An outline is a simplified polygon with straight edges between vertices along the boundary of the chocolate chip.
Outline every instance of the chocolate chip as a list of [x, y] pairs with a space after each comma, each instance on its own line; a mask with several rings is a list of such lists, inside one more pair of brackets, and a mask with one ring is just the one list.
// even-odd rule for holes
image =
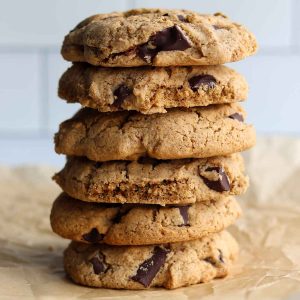
[[152, 257], [144, 261], [139, 267], [135, 276], [131, 277], [131, 279], [142, 284], [144, 287], [148, 287], [151, 283], [153, 279], [159, 271], [160, 269], [164, 264], [166, 260], [167, 254], [169, 250], [161, 248], [157, 246], [154, 248], [154, 252], [152, 256]]
[[191, 47], [191, 45], [180, 28], [179, 26], [175, 25], [175, 26], [167, 28], [157, 33], [150, 38], [148, 42], [138, 47], [138, 55], [144, 60], [148, 63], [152, 63], [153, 59], [159, 52], [164, 51], [180, 50], [182, 51], [187, 49]]
[[218, 248], [219, 253], [219, 257], [218, 258], [221, 263], [224, 263], [224, 259], [222, 251], [219, 249]]
[[200, 86], [208, 86], [208, 88], [213, 88], [216, 86], [216, 82], [217, 82], [214, 76], [206, 74], [202, 74], [191, 78], [189, 79], [189, 83], [191, 88], [194, 92], [198, 90]]
[[183, 22], [188, 22], [186, 18], [182, 15], [177, 15], [178, 19]]
[[100, 234], [96, 228], [93, 228], [89, 233], [82, 235], [83, 239], [88, 242], [93, 243], [98, 243], [102, 241], [104, 236], [103, 234]]
[[191, 45], [184, 34], [182, 30], [176, 24], [175, 26], [165, 29], [156, 34], [153, 38], [154, 43], [159, 51], [185, 50], [191, 47]]
[[189, 217], [188, 212], [189, 206], [179, 206], [178, 208], [182, 217], [184, 222], [183, 221], [183, 226], [185, 226], [189, 225]]
[[214, 266], [216, 265], [216, 262], [212, 257], [208, 257], [203, 260], [210, 264]]
[[170, 14], [167, 13], [163, 14], [163, 16], [170, 16], [168, 15]]
[[109, 266], [104, 262], [104, 258], [103, 254], [99, 253], [96, 256], [89, 260], [89, 262], [93, 265], [93, 269], [95, 274], [105, 273], [108, 270]]
[[222, 251], [219, 249], [218, 248], [219, 253], [218, 260], [217, 260], [213, 257], [208, 257], [203, 260], [206, 261], [206, 262], [212, 264], [210, 265], [216, 266], [217, 264], [224, 263], [224, 259]]
[[242, 115], [238, 113], [235, 113], [229, 116], [228, 117], [235, 120], [242, 122], [244, 121], [244, 119], [243, 115]]
[[222, 167], [207, 167], [209, 168], [205, 169], [205, 172], [210, 172], [214, 171], [217, 172], [218, 176], [218, 180], [214, 181], [210, 180], [207, 178], [201, 175], [200, 176], [203, 180], [204, 182], [209, 188], [218, 192], [229, 191], [230, 189], [230, 185], [229, 180], [227, 175]]
[[132, 89], [131, 89], [125, 85], [120, 85], [114, 92], [113, 94], [115, 99], [113, 105], [119, 108], [127, 97], [132, 94]]

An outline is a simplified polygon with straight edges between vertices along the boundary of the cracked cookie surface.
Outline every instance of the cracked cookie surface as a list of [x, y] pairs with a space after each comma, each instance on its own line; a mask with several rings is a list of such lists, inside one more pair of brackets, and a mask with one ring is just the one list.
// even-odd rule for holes
[[227, 197], [219, 201], [212, 200], [187, 206], [167, 206], [163, 207], [156, 205], [109, 205], [101, 203], [89, 203], [74, 199], [65, 194], [61, 194], [56, 200], [53, 205], [51, 213], [51, 225], [54, 232], [65, 238], [79, 242], [92, 243], [102, 243], [113, 245], [146, 245], [177, 242], [193, 240], [201, 238], [207, 235], [221, 231], [235, 222], [241, 213], [240, 207], [236, 200], [232, 197]]
[[147, 67], [139, 68], [101, 68], [79, 63], [69, 68], [63, 75], [60, 80], [59, 87], [59, 96], [71, 103], [78, 102], [84, 106], [93, 108], [102, 111], [135, 110], [147, 114], [159, 112], [166, 112], [166, 108], [179, 107], [186, 107], [205, 106], [213, 104], [237, 102], [246, 99], [248, 92], [248, 87], [244, 77], [228, 67], [222, 66], [205, 66], [158, 68]]
[[161, 66], [213, 65], [240, 60], [256, 52], [257, 46], [254, 35], [241, 25], [231, 21], [225, 16], [219, 13], [212, 15], [205, 15], [190, 11], [181, 10], [139, 9], [120, 13], [97, 15], [88, 18], [76, 26], [65, 38], [61, 52], [65, 59], [74, 62], [87, 62], [93, 65], [113, 67], [129, 67], [146, 65]]
[[142, 158], [137, 161], [115, 161], [100, 163], [94, 162], [82, 157], [69, 157], [65, 166], [62, 170], [53, 177], [63, 190], [74, 198], [89, 202], [158, 204], [162, 205], [173, 204], [189, 204], [202, 201], [206, 201], [211, 199], [218, 200], [230, 195], [240, 195], [245, 192], [248, 186], [248, 179], [244, 174], [244, 167], [243, 160], [240, 154], [235, 154], [225, 157], [215, 157], [203, 159], [192, 159], [172, 160], [164, 161], [146, 158]]
[[245, 111], [237, 104], [222, 104], [205, 107], [200, 107], [185, 109], [171, 109], [165, 114], [159, 114], [143, 115], [136, 112], [127, 112], [101, 113], [93, 109], [86, 108], [82, 109], [72, 118], [62, 123], [58, 132], [55, 136], [55, 149], [57, 153], [72, 156], [84, 156], [95, 161], [124, 160], [136, 160], [140, 157], [146, 156], [159, 159], [202, 158], [229, 154], [246, 150], [255, 144], [255, 131], [252, 125], [244, 124]]
[[238, 245], [232, 236], [228, 232], [224, 231], [195, 241], [149, 246], [111, 246], [103, 244], [97, 245], [91, 245], [75, 242], [71, 243], [64, 253], [64, 266], [67, 273], [76, 283], [93, 287], [125, 289], [143, 289], [153, 287], [164, 287], [170, 289], [186, 286], [203, 282], [208, 282], [215, 278], [225, 277], [228, 273], [233, 261], [238, 257]]

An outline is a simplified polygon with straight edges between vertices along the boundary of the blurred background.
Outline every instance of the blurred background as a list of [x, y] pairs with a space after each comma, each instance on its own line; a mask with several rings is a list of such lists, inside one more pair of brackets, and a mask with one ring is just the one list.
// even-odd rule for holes
[[300, 69], [300, 0], [218, 0], [201, 1], [191, 0], [167, 0], [163, 1], [151, 0], [112, 0], [108, 1], [100, 0], [12, 0], [6, 1], [0, 0], [0, 116], [0, 164], [10, 165], [23, 164], [49, 164], [57, 166], [62, 165], [64, 158], [55, 154], [53, 148], [53, 134], [57, 131], [59, 123], [73, 114], [80, 107], [76, 105], [68, 105], [57, 97], [57, 84], [60, 76], [69, 64], [62, 59], [59, 52], [64, 35], [85, 17], [93, 14], [142, 7], [186, 8], [205, 13], [222, 11], [232, 19], [245, 25], [257, 36], [260, 47], [258, 55], [230, 65], [246, 77], [250, 86], [249, 100], [245, 104], [250, 122], [254, 123], [260, 135], [286, 135], [300, 136], [300, 78], [298, 74]]

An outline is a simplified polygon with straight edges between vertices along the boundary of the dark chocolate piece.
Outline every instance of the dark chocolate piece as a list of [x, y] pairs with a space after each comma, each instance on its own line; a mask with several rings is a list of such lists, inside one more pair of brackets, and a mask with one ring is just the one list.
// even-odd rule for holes
[[222, 251], [219, 249], [218, 248], [219, 253], [219, 257], [218, 257], [220, 262], [223, 263], [224, 263], [224, 259]]
[[127, 97], [132, 94], [132, 89], [131, 89], [125, 85], [120, 85], [114, 92], [113, 94], [115, 99], [113, 105], [119, 108]]
[[175, 25], [175, 26], [170, 27], [158, 32], [150, 38], [148, 42], [138, 47], [138, 55], [144, 60], [148, 63], [151, 63], [156, 55], [161, 51], [184, 50], [191, 47], [190, 43], [179, 26]]
[[148, 287], [151, 283], [153, 279], [159, 271], [160, 269], [164, 264], [166, 260], [169, 250], [161, 248], [157, 245], [154, 249], [154, 253], [153, 253], [152, 257], [151, 257], [143, 262], [139, 267], [135, 276], [131, 277], [131, 279], [142, 284], [144, 287]]
[[93, 269], [95, 274], [105, 273], [108, 269], [109, 268], [107, 264], [105, 264], [104, 259], [104, 257], [102, 253], [98, 253], [96, 256], [89, 260], [89, 262], [93, 265]]
[[178, 19], [183, 22], [188, 22], [186, 18], [182, 15], [177, 15]]
[[212, 181], [203, 176], [200, 175], [204, 182], [209, 188], [218, 192], [230, 191], [230, 183], [227, 175], [222, 167], [208, 167], [208, 168], [204, 170], [207, 172], [214, 171], [218, 173], [219, 177], [219, 179], [215, 181]]
[[178, 208], [183, 219], [183, 226], [185, 226], [189, 225], [189, 217], [188, 212], [189, 206], [178, 206]]
[[244, 119], [243, 115], [242, 115], [238, 113], [235, 113], [229, 116], [228, 117], [235, 120], [242, 122], [244, 121]]
[[224, 259], [222, 251], [219, 249], [218, 248], [219, 253], [218, 260], [216, 260], [212, 257], [208, 257], [203, 260], [207, 262], [209, 263], [214, 266], [215, 266], [221, 263], [224, 263]]
[[203, 260], [210, 264], [214, 266], [216, 266], [216, 262], [212, 257], [208, 257]]
[[104, 236], [104, 234], [100, 234], [96, 228], [93, 228], [89, 233], [85, 234], [82, 235], [84, 236], [82, 236], [85, 241], [92, 243], [98, 243], [102, 241]]
[[207, 86], [211, 89], [215, 87], [217, 82], [214, 76], [207, 74], [203, 74], [201, 75], [195, 76], [189, 79], [189, 83], [191, 88], [194, 92], [198, 90], [200, 86]]

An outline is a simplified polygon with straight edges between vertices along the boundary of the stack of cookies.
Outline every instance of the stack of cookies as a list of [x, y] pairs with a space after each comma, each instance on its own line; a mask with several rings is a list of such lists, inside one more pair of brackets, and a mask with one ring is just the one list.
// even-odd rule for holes
[[175, 288], [208, 281], [227, 275], [231, 264], [238, 254], [238, 246], [234, 238], [224, 229], [236, 221], [242, 212], [234, 196], [243, 194], [248, 187], [248, 179], [244, 173], [243, 159], [239, 153], [255, 145], [255, 132], [253, 127], [244, 122], [245, 112], [237, 102], [246, 99], [248, 88], [245, 79], [235, 71], [221, 64], [242, 59], [254, 53], [257, 47], [254, 36], [242, 26], [232, 22], [222, 14], [202, 15], [191, 11], [149, 9], [117, 13], [95, 15], [81, 22], [65, 38], [62, 49], [63, 58], [74, 63], [63, 75], [59, 84], [59, 96], [69, 102], [80, 102], [84, 107], [70, 119], [62, 123], [55, 137], [55, 152], [67, 155], [66, 166], [53, 177], [63, 191], [53, 204], [51, 219], [53, 231], [65, 238], [73, 240], [64, 253], [65, 272], [78, 284], [96, 287], [127, 289], [140, 289], [155, 287]]

